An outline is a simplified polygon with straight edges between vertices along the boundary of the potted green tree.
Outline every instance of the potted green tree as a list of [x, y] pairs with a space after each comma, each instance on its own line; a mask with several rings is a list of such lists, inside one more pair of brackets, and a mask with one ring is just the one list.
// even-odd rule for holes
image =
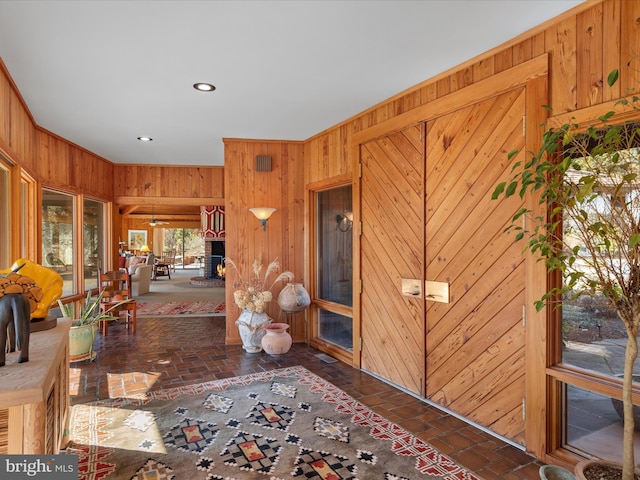
[[[514, 162], [511, 180], [498, 184], [491, 197], [495, 199], [528, 194], [537, 195], [547, 215], [536, 218], [529, 209], [523, 208], [516, 212], [506, 230], [515, 233], [516, 241], [525, 241], [524, 250], [541, 257], [549, 272], [561, 272], [563, 283], [550, 289], [535, 303], [538, 311], [546, 305], [558, 304], [562, 298], [574, 298], [586, 294], [599, 294], [614, 309], [626, 332], [626, 340], [622, 395], [624, 409], [623, 462], [620, 479], [628, 480], [634, 479], [634, 424], [632, 394], [633, 366], [638, 354], [637, 338], [640, 321], [640, 176], [640, 124], [620, 120], [634, 117], [633, 113], [638, 110], [638, 97], [632, 96], [617, 102], [616, 107], [589, 126], [568, 123], [554, 128], [546, 126], [539, 151], [528, 154], [528, 160]], [[618, 79], [618, 70], [608, 76], [608, 85], [612, 86]], [[527, 227], [522, 226], [525, 215], [527, 219]], [[510, 151], [509, 160], [517, 153]]]
[[76, 315], [74, 303], [63, 304], [61, 300], [57, 301], [63, 317], [71, 318], [71, 325], [69, 333], [69, 353], [70, 361], [77, 361], [89, 359], [92, 360], [96, 357], [93, 351], [93, 346], [97, 329], [100, 321], [111, 321], [116, 320], [120, 317], [110, 314], [120, 306], [131, 300], [124, 300], [112, 305], [109, 309], [102, 311], [100, 307], [103, 291], [98, 296], [92, 297], [90, 290]]

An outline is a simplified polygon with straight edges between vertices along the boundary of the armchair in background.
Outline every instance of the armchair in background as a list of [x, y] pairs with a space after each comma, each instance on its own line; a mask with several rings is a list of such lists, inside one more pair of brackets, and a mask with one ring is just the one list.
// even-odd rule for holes
[[153, 273], [155, 257], [152, 253], [147, 256], [134, 256], [126, 258], [125, 267], [129, 274], [131, 279], [132, 296], [136, 297], [148, 293], [150, 290], [150, 286]]

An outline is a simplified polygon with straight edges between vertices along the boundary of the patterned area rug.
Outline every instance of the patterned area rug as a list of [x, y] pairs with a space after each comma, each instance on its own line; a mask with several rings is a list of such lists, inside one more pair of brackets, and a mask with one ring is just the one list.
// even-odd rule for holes
[[207, 316], [224, 316], [226, 312], [225, 302], [195, 301], [197, 302], [137, 302], [137, 317], [144, 317], [171, 316], [180, 315]]
[[73, 406], [71, 417], [70, 441], [65, 453], [79, 455], [79, 480], [151, 479], [164, 480], [178, 479], [229, 480], [260, 479], [264, 480], [323, 479], [399, 480], [414, 479], [481, 480], [426, 443], [366, 407], [329, 382], [298, 366], [151, 393], [145, 399], [120, 399]]

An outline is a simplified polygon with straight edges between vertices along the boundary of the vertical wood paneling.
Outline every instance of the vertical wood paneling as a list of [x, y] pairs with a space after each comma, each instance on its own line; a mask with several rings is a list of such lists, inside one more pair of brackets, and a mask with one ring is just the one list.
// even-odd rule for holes
[[449, 283], [451, 303], [427, 302], [426, 325], [426, 397], [516, 442], [524, 443], [524, 419], [520, 407], [525, 396], [524, 331], [521, 320], [524, 301], [524, 266], [520, 248], [502, 231], [518, 206], [512, 202], [495, 202], [490, 199], [493, 188], [510, 169], [507, 152], [525, 147], [522, 125], [525, 102], [525, 90], [519, 88], [428, 123], [426, 166], [426, 279]]
[[603, 22], [602, 5], [598, 5], [577, 16], [577, 50], [582, 52], [581, 61], [577, 64], [576, 87], [577, 103], [578, 109], [602, 102], [603, 96], [603, 90], [608, 72], [603, 72], [603, 48], [597, 48], [603, 44]]
[[625, 20], [622, 22], [620, 52], [621, 52], [620, 65], [621, 80], [620, 85], [622, 95], [628, 95], [633, 91], [637, 96], [640, 82], [640, 2], [636, 1], [629, 1], [621, 0], [621, 18]]
[[113, 186], [114, 198], [120, 197], [175, 198], [205, 199], [218, 198], [222, 201], [224, 197], [224, 167], [193, 166], [141, 165], [113, 165], [114, 171], [114, 179]]
[[550, 53], [551, 89], [551, 105], [555, 112], [563, 112], [575, 110], [577, 106], [576, 95], [576, 69], [577, 61], [576, 38], [576, 18], [574, 17], [559, 22], [545, 32], [545, 50]]
[[[613, 0], [602, 3], [603, 27], [603, 31], [606, 39], [603, 43], [602, 48], [604, 81], [606, 82], [606, 77], [612, 70], [620, 68], [621, 42], [621, 0]], [[602, 100], [606, 102], [620, 97], [620, 81], [612, 87], [604, 89]], [[597, 44], [594, 48], [600, 48]]]
[[[304, 277], [303, 237], [304, 219], [303, 201], [304, 189], [304, 150], [302, 142], [288, 142], [230, 139], [225, 139], [225, 172], [224, 177], [225, 193], [226, 253], [238, 266], [245, 279], [252, 274], [251, 267], [254, 259], [262, 257], [265, 270], [268, 263], [277, 258], [281, 264], [281, 271], [289, 270], [294, 273], [296, 281], [302, 282]], [[241, 343], [235, 322], [240, 313], [233, 301], [233, 282], [238, 279], [237, 273], [228, 269], [226, 297], [227, 303], [227, 319], [226, 334], [228, 343]], [[272, 207], [277, 209], [268, 221], [265, 232], [259, 222], [248, 209], [253, 207]], [[258, 154], [272, 156], [272, 172], [258, 172], [255, 168], [255, 158]], [[294, 340], [300, 341], [304, 339], [304, 322], [301, 316], [297, 315], [291, 330]], [[285, 321], [276, 303], [272, 301], [267, 311], [273, 319]], [[283, 285], [276, 285], [272, 291], [275, 299]]]
[[37, 156], [38, 160], [36, 168], [37, 176], [43, 184], [50, 188], [57, 188], [67, 191], [84, 194], [105, 201], [113, 201], [113, 188], [114, 168], [113, 164], [52, 134], [42, 130], [37, 130], [36, 138], [37, 146]]

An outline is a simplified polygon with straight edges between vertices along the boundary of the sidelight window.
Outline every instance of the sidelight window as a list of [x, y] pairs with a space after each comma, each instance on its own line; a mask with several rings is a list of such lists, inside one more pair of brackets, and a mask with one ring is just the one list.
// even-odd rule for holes
[[317, 298], [324, 308], [319, 311], [318, 322], [318, 337], [347, 350], [352, 350], [353, 324], [351, 316], [346, 315], [353, 305], [353, 234], [352, 189], [350, 185], [322, 191], [316, 194], [317, 232], [316, 245], [317, 249], [316, 274]]

